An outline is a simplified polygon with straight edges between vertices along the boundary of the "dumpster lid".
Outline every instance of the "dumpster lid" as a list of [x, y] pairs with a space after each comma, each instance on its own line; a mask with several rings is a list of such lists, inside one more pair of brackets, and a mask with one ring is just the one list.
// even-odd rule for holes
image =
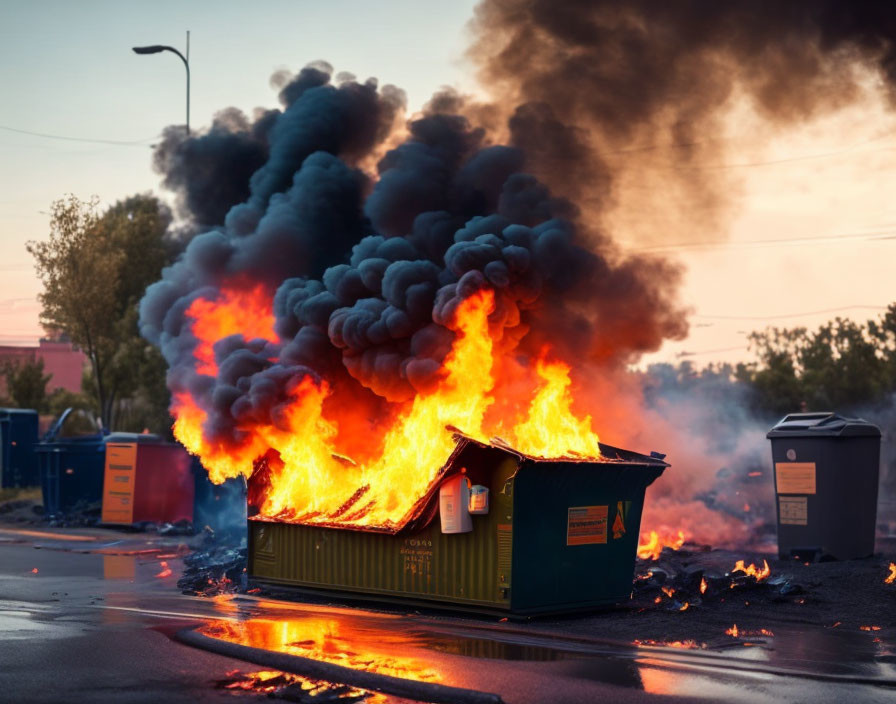
[[861, 418], [849, 418], [833, 412], [818, 412], [816, 413], [797, 413], [787, 415], [774, 426], [767, 434], [767, 438], [786, 437], [881, 437], [881, 431], [877, 426]]
[[108, 444], [110, 443], [131, 444], [135, 443], [140, 444], [169, 444], [164, 438], [156, 434], [142, 433], [120, 432], [116, 431], [106, 436], [104, 441]]
[[9, 408], [0, 408], [0, 417], [17, 416], [31, 416], [38, 417], [38, 411], [31, 409]]

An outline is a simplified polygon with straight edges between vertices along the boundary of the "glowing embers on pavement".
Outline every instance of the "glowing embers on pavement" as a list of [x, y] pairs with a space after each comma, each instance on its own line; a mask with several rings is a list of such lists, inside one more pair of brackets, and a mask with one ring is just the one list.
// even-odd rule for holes
[[260, 671], [245, 673], [235, 670], [227, 673], [226, 678], [214, 682], [217, 688], [232, 691], [242, 691], [260, 694], [265, 694], [269, 697], [301, 702], [312, 701], [349, 703], [363, 701], [369, 704], [384, 704], [389, 700], [383, 695], [342, 685], [305, 678], [296, 675], [274, 671]]

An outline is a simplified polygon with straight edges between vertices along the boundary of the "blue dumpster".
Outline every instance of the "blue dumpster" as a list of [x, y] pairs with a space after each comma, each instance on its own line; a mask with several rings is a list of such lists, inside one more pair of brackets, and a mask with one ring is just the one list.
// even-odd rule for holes
[[34, 449], [38, 438], [38, 414], [36, 410], [22, 409], [0, 408], [0, 488], [36, 486], [41, 482]]
[[66, 420], [70, 418], [71, 409], [67, 409], [35, 448], [39, 463], [45, 515], [64, 513], [78, 505], [100, 504], [102, 496], [105, 456], [104, 436], [103, 432], [65, 437]]

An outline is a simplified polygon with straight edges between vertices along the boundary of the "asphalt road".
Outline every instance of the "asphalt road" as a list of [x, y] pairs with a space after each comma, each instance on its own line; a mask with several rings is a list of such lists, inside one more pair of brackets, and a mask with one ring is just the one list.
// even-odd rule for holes
[[[759, 702], [891, 702], [896, 701], [896, 657], [887, 632], [838, 631], [819, 624], [793, 622], [775, 623], [774, 636], [708, 645], [704, 648], [637, 647], [600, 626], [613, 620], [611, 615], [528, 624], [502, 623], [493, 618], [471, 619], [448, 616], [279, 601], [247, 595], [209, 599], [184, 596], [175, 588], [181, 567], [175, 539], [97, 529], [68, 530], [0, 525], [0, 702], [179, 702], [256, 701], [264, 693], [223, 689], [218, 683], [262, 668], [176, 643], [169, 635], [182, 627], [197, 626], [205, 633], [241, 643], [409, 678], [497, 693], [509, 704], [544, 702], [740, 701]], [[399, 701], [380, 696], [377, 701]]]

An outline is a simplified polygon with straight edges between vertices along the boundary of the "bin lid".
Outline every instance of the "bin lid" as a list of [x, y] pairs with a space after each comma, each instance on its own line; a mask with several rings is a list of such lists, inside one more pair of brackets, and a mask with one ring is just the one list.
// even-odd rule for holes
[[0, 417], [19, 416], [32, 416], [37, 417], [38, 415], [37, 411], [32, 409], [8, 408], [0, 408]]
[[156, 444], [169, 444], [166, 440], [157, 434], [142, 433], [114, 432], [104, 437], [106, 443], [119, 443]]
[[832, 412], [789, 414], [777, 423], [767, 434], [767, 438], [786, 437], [881, 437], [881, 431], [877, 426], [861, 418], [849, 418]]

